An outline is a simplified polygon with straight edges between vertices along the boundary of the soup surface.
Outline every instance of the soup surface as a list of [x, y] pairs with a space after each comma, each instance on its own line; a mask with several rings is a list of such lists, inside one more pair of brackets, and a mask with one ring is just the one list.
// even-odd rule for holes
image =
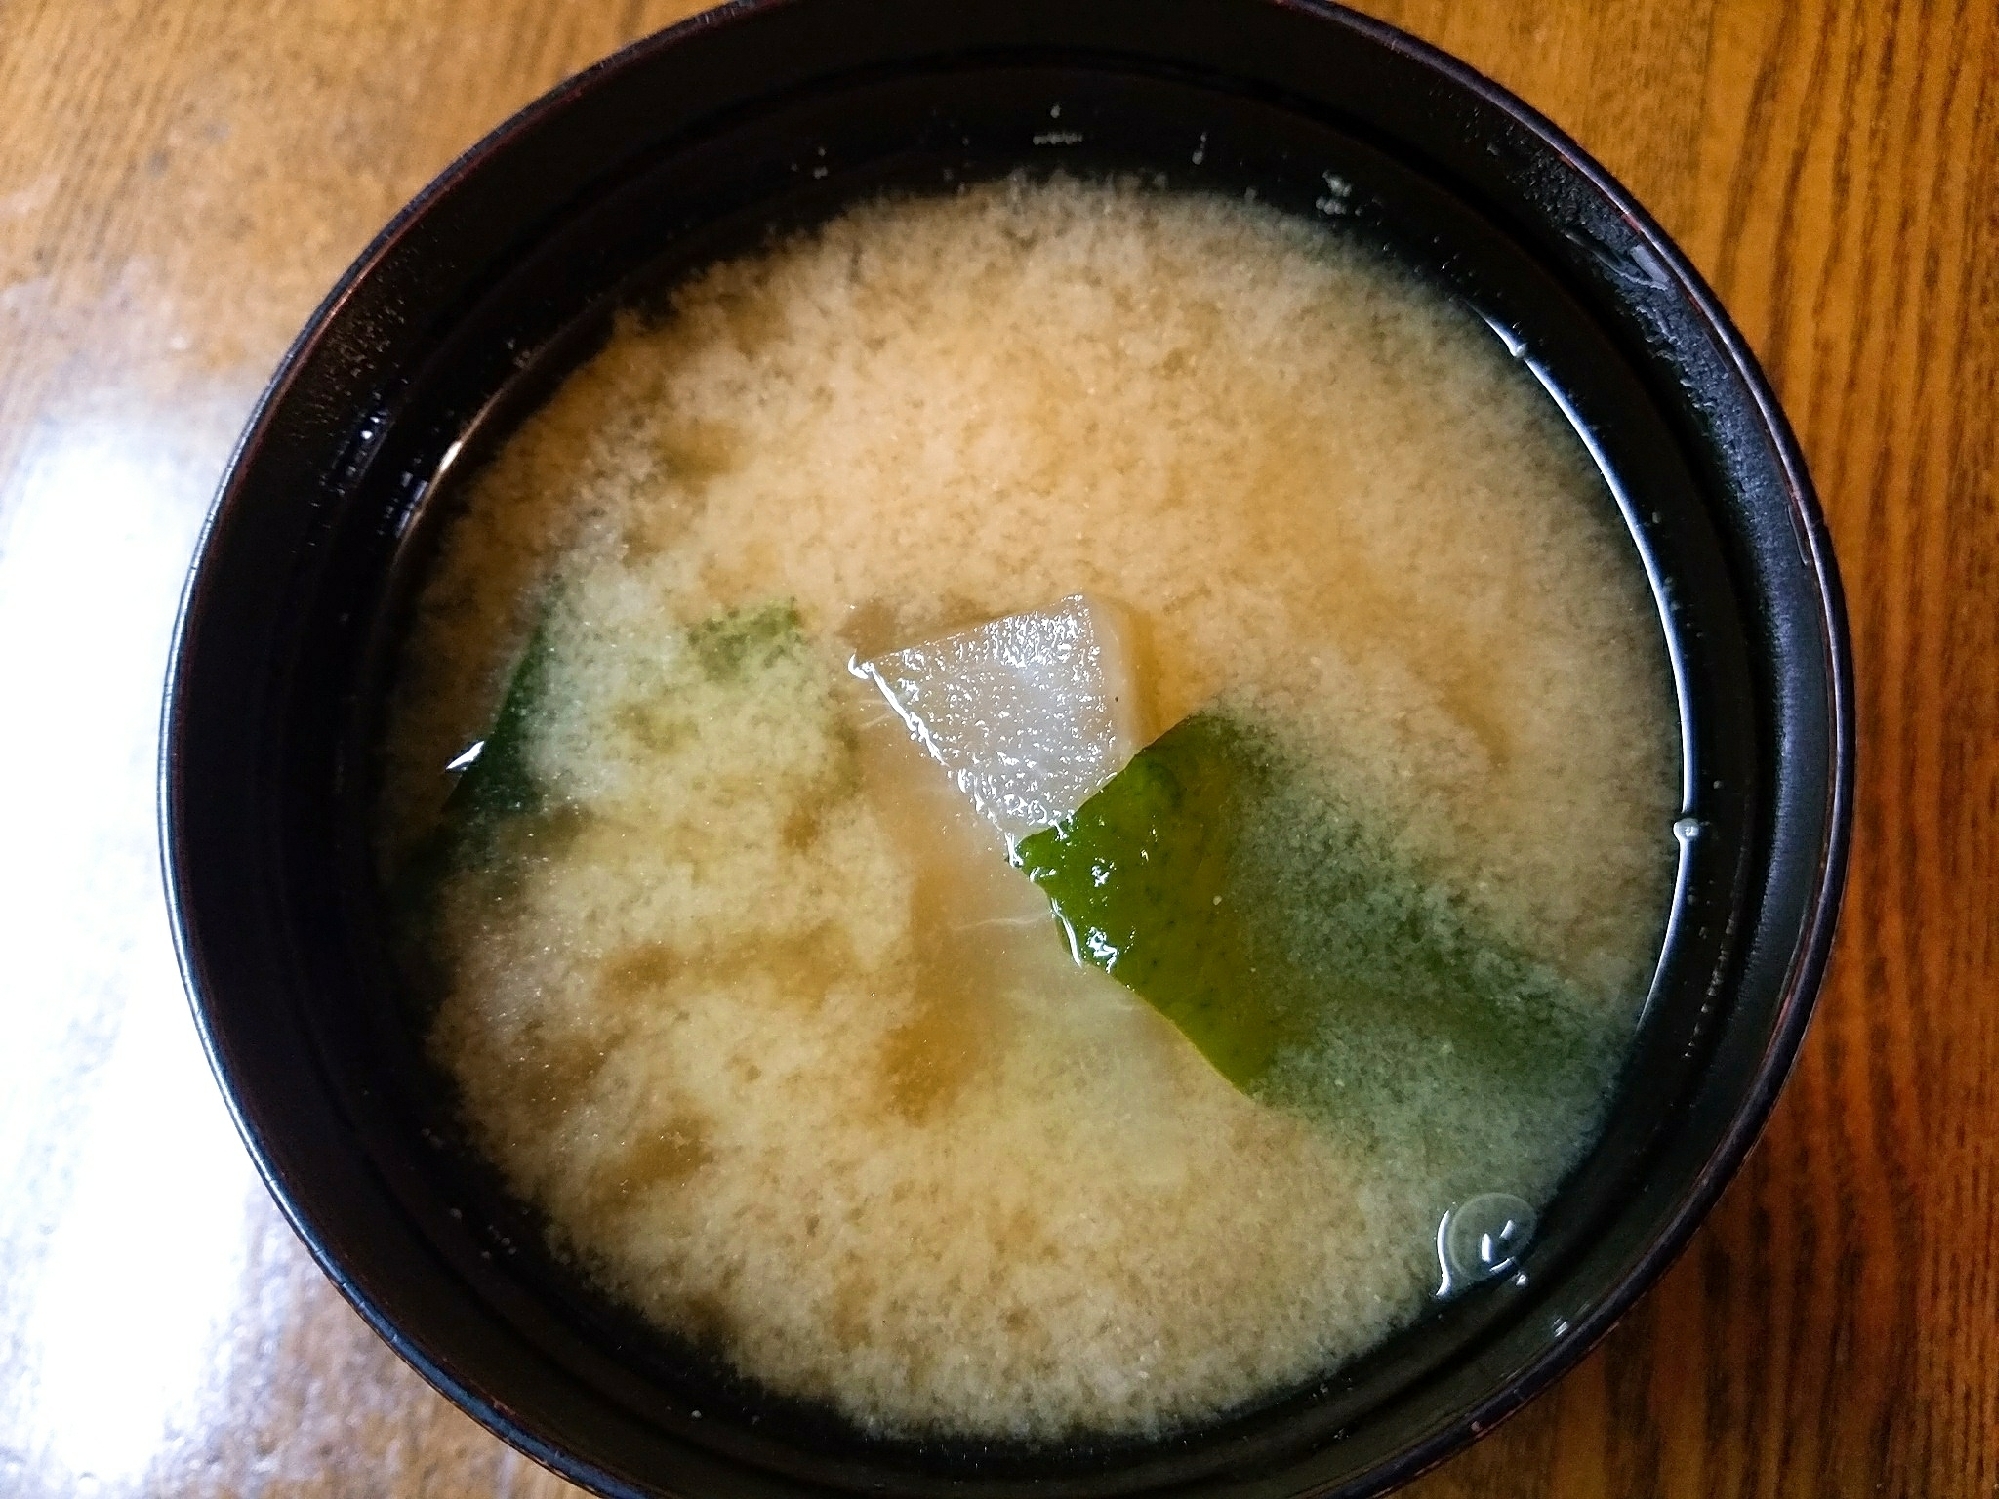
[[436, 998], [429, 1048], [457, 1082], [467, 1128], [585, 1271], [668, 1329], [711, 1343], [745, 1374], [879, 1431], [1037, 1439], [1166, 1430], [1281, 1391], [1369, 1348], [1439, 1294], [1501, 1269], [1598, 1127], [1654, 963], [1672, 885], [1679, 737], [1655, 606], [1610, 496], [1551, 402], [1482, 322], [1331, 231], [1234, 200], [1108, 184], [1012, 181], [937, 198], [887, 199], [683, 284], [659, 316], [632, 316], [471, 481], [424, 586], [391, 702], [376, 840], [413, 974]]

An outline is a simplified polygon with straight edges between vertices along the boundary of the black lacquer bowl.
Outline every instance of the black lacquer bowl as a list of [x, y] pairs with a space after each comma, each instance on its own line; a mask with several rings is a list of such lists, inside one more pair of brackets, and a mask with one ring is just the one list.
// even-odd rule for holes
[[[1796, 1053], [1826, 958], [1844, 867], [1853, 758], [1844, 614], [1825, 533], [1797, 449], [1755, 364], [1696, 273], [1631, 198], [1547, 122], [1484, 79], [1385, 26], [1303, 0], [774, 0], [728, 7], [634, 46], [533, 105], [464, 157], [394, 221], [321, 307], [277, 374], [235, 456], [186, 598], [169, 696], [162, 772], [168, 870], [185, 973], [216, 1072], [273, 1193], [326, 1272], [394, 1348], [479, 1421], [570, 1477], [609, 1494], [1357, 1495], [1406, 1479], [1511, 1412], [1582, 1356], [1680, 1249], [1755, 1137]], [[1679, 685], [1688, 754], [1681, 876], [1665, 953], [1608, 1133], [1557, 1194], [1515, 1276], [1444, 1304], [1364, 1360], [1231, 1418], [1165, 1439], [1042, 1447], [869, 1439], [825, 1411], [776, 1399], [606, 1305], [548, 1255], [540, 1228], [463, 1145], [386, 972], [362, 832], [385, 653], [449, 480], [602, 337], [610, 310], [705, 262], [887, 186], [936, 187], [1022, 169], [1129, 173], [1256, 196], [1378, 243], [1482, 313], [1561, 402], [1605, 469], [1654, 583]]]

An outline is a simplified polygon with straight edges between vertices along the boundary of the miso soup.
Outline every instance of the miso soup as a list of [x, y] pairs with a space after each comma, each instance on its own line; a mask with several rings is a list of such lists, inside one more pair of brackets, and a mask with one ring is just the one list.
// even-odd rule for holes
[[1477, 317], [1373, 250], [1249, 202], [1121, 184], [1011, 181], [943, 196], [887, 198], [684, 282], [661, 310], [631, 316], [469, 483], [421, 591], [390, 706], [376, 844], [410, 964], [437, 991], [428, 1049], [456, 1083], [465, 1126], [582, 1272], [670, 1332], [702, 1341], [766, 1388], [829, 1405], [870, 1432], [1030, 1440], [1168, 1431], [1287, 1390], [1369, 1349], [1428, 1305], [1506, 1267], [1561, 1178], [1597, 1135], [1657, 957], [1673, 875], [1679, 731], [1655, 601], [1605, 483], [1549, 398]]

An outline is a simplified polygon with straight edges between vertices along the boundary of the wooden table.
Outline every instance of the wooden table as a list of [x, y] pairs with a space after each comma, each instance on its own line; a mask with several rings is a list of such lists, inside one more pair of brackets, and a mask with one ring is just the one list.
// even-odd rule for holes
[[[324, 290], [393, 210], [477, 135], [564, 75], [685, 11], [677, 0], [301, 0], [13, 0], [0, 11], [0, 928], [0, 1494], [549, 1495], [565, 1487], [458, 1416], [376, 1342], [312, 1268], [257, 1186], [196, 1048], [172, 961], [155, 863], [150, 785], [157, 692], [179, 580], [217, 475], [262, 380]], [[1499, 1433], [1416, 1486], [1422, 1496], [1999, 1494], [1999, 428], [1999, 5], [1898, 0], [1380, 0], [1371, 8], [1480, 66], [1553, 116], [1639, 193], [1713, 282], [1770, 371], [1808, 452], [1844, 565], [1856, 643], [1863, 756], [1848, 912], [1820, 1016], [1766, 1138], [1677, 1269], [1578, 1371]]]

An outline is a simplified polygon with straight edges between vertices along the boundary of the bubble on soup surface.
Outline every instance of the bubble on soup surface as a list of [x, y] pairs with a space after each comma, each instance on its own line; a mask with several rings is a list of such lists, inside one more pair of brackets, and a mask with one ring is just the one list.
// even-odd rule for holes
[[1445, 1297], [1513, 1269], [1536, 1227], [1536, 1215], [1527, 1201], [1507, 1193], [1486, 1193], [1467, 1200], [1443, 1215], [1438, 1230], [1438, 1250], [1442, 1278], [1437, 1294]]

